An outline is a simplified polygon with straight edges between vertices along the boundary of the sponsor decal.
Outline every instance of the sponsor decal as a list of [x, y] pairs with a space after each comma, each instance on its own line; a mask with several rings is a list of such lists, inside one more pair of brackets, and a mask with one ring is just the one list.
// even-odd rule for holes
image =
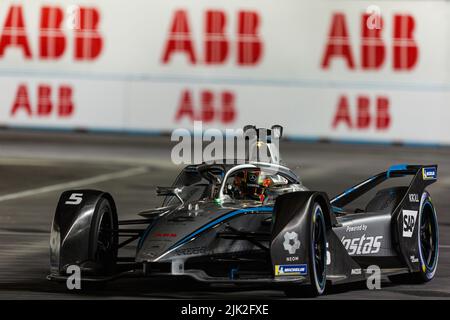
[[283, 246], [285, 250], [289, 252], [289, 254], [295, 254], [298, 249], [299, 249], [301, 244], [299, 240], [298, 239], [298, 234], [295, 232], [286, 232], [284, 235], [284, 241]]
[[[15, 4], [1, 10], [6, 10], [6, 15], [4, 20], [0, 22], [4, 26], [0, 33], [0, 59], [4, 58], [11, 48], [19, 49], [26, 60], [44, 60], [56, 61], [64, 56], [71, 57], [76, 61], [93, 61], [97, 60], [103, 51], [104, 41], [104, 35], [99, 31], [101, 24], [101, 13], [99, 9], [95, 7], [77, 6], [72, 6], [70, 12], [65, 12], [64, 7], [46, 5], [39, 8], [29, 8], [19, 4]], [[31, 24], [32, 20], [29, 20], [30, 12], [37, 9], [39, 12], [38, 24]], [[71, 36], [66, 33], [65, 26], [69, 27]], [[36, 41], [38, 46], [33, 48], [31, 44]], [[33, 39], [36, 34], [39, 37]], [[29, 22], [32, 26], [27, 26]], [[68, 22], [66, 25], [64, 21]]]
[[358, 95], [354, 104], [352, 104], [347, 95], [341, 95], [338, 100], [332, 121], [332, 129], [337, 130], [342, 128], [360, 130], [365, 130], [370, 129], [378, 131], [385, 131], [391, 128], [391, 124], [390, 101], [388, 97], [384, 96], [379, 96], [373, 101], [368, 96], [362, 95]]
[[341, 241], [344, 246], [349, 254], [350, 255], [362, 255], [378, 253], [381, 248], [381, 242], [384, 236], [366, 236], [365, 234], [360, 237], [354, 238], [348, 238], [342, 237]]
[[[386, 36], [381, 32], [383, 28], [367, 29], [367, 21], [371, 20], [372, 14], [366, 13], [362, 13], [360, 17], [360, 40], [362, 44], [359, 57], [354, 57], [356, 42], [354, 38], [350, 37], [349, 26], [347, 22], [347, 15], [342, 12], [334, 12], [330, 19], [329, 30], [322, 56], [321, 63], [322, 70], [336, 70], [336, 65], [333, 61], [339, 61], [344, 64], [347, 70], [362, 70], [379, 71], [387, 67], [392, 68], [393, 71], [405, 71], [415, 69], [418, 64], [419, 56], [419, 48], [415, 38], [415, 30], [417, 22], [414, 16], [397, 12], [392, 15], [389, 20], [392, 30], [391, 36], [393, 41], [391, 46], [385, 45]], [[378, 26], [383, 26], [385, 21], [379, 16]], [[391, 50], [392, 54], [386, 54], [387, 50]]]
[[52, 116], [61, 119], [66, 119], [73, 116], [75, 109], [75, 105], [73, 97], [73, 87], [67, 85], [53, 86], [45, 84], [40, 84], [35, 88], [36, 94], [35, 98], [36, 103], [32, 103], [32, 95], [30, 92], [32, 88], [25, 84], [20, 84], [17, 89], [10, 108], [10, 114], [12, 117], [25, 116], [32, 118], [44, 118]]
[[175, 122], [179, 122], [187, 119], [193, 122], [200, 120], [206, 123], [211, 123], [215, 121], [224, 124], [232, 123], [236, 120], [237, 114], [236, 100], [237, 100], [235, 92], [229, 90], [221, 91], [216, 91], [205, 89], [198, 92], [191, 89], [186, 89], [181, 93], [177, 107], [175, 118]]
[[351, 269], [351, 274], [354, 275], [360, 275], [362, 274], [362, 270], [360, 268], [358, 269]]
[[419, 201], [419, 195], [417, 194], [409, 194], [409, 201], [412, 203], [418, 203]]
[[423, 179], [426, 180], [433, 180], [437, 179], [437, 172], [435, 167], [426, 167], [428, 168], [423, 168], [422, 171]]
[[175, 237], [178, 235], [174, 233], [157, 233], [156, 232], [155, 237], [165, 237], [163, 238], [171, 237]]
[[[232, 18], [231, 14], [223, 10], [211, 9], [205, 10], [203, 17], [203, 25], [201, 30], [194, 30], [196, 26], [192, 23], [198, 18], [188, 11], [184, 9], [176, 9], [173, 14], [170, 25], [162, 52], [161, 61], [163, 65], [168, 65], [172, 64], [176, 57], [183, 58], [186, 63], [190, 65], [198, 65], [202, 64], [211, 65], [224, 65], [231, 62], [243, 67], [253, 67], [259, 65], [263, 59], [264, 51], [264, 40], [260, 34], [260, 29], [263, 22], [261, 12], [250, 10], [239, 10]], [[194, 35], [199, 32], [203, 32], [203, 39], [202, 47], [205, 49], [201, 52], [196, 51], [200, 44]], [[232, 30], [229, 21], [236, 18], [238, 28]]]
[[363, 224], [359, 224], [361, 225], [357, 225], [353, 226], [353, 225], [346, 226], [346, 232], [364, 231], [368, 230], [367, 229], [367, 225]]
[[275, 274], [276, 276], [280, 276], [287, 275], [287, 276], [294, 275], [306, 275], [307, 273], [307, 265], [305, 264], [302, 264], [298, 265], [275, 265]]
[[411, 258], [410, 259], [411, 263], [418, 263], [419, 261], [417, 257], [413, 255], [409, 257]]
[[208, 253], [208, 251], [207, 247], [195, 247], [191, 248], [182, 248], [175, 251], [175, 254], [178, 255], [191, 255], [204, 254]]
[[411, 238], [413, 233], [416, 220], [418, 211], [408, 210], [402, 210], [403, 220], [403, 237]]
[[299, 257], [297, 256], [289, 256], [291, 257], [286, 257], [286, 261], [288, 262], [292, 262], [299, 261]]

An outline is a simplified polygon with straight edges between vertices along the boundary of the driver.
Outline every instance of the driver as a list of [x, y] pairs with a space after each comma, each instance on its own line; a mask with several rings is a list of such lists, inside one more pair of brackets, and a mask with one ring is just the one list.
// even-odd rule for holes
[[270, 177], [266, 177], [260, 170], [244, 170], [236, 175], [233, 182], [234, 196], [239, 199], [250, 199], [259, 201], [263, 202], [265, 198], [265, 193], [266, 189], [270, 187], [274, 183]]

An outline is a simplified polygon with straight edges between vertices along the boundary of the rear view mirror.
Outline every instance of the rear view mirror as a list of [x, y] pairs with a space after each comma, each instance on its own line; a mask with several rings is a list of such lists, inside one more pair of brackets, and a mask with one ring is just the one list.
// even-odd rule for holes
[[283, 133], [283, 127], [280, 125], [275, 125], [271, 127], [272, 135], [274, 138], [279, 139], [282, 137]]
[[182, 191], [182, 188], [170, 187], [162, 187], [158, 186], [156, 191], [158, 196], [174, 196], [183, 204], [184, 202], [180, 195]]

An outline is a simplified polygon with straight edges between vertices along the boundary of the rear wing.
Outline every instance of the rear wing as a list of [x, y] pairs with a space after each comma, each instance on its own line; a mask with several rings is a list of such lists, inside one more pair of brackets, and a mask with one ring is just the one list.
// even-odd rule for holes
[[408, 175], [415, 176], [410, 184], [409, 189], [414, 186], [414, 189], [419, 189], [423, 190], [427, 186], [433, 183], [437, 180], [437, 165], [419, 165], [399, 164], [392, 166], [386, 171], [373, 176], [350, 188], [333, 198], [330, 202], [333, 207], [339, 208], [343, 207], [386, 180], [391, 178], [402, 177]]

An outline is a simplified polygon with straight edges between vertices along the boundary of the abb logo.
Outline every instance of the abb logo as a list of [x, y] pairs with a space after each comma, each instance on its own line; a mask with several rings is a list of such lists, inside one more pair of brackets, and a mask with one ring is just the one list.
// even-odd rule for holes
[[176, 114], [175, 119], [177, 122], [187, 117], [190, 121], [202, 121], [206, 123], [212, 122], [217, 120], [223, 123], [229, 123], [234, 121], [236, 117], [235, 102], [235, 97], [234, 93], [227, 91], [223, 91], [219, 93], [215, 93], [209, 90], [204, 90], [199, 93], [199, 105], [196, 109], [194, 106], [193, 95], [190, 90], [184, 90], [181, 95], [180, 103]]
[[[412, 69], [416, 66], [418, 59], [418, 47], [414, 39], [413, 33], [415, 28], [415, 21], [413, 17], [409, 15], [400, 15], [398, 14], [393, 16], [392, 55], [392, 65], [394, 70], [401, 71], [408, 71]], [[345, 16], [343, 13], [335, 13], [333, 16], [327, 42], [321, 63], [322, 69], [328, 69], [333, 59], [343, 59], [349, 69], [355, 69], [355, 63]], [[381, 29], [369, 29], [366, 22], [372, 17], [368, 14], [363, 14], [361, 18], [361, 46], [360, 50], [361, 58], [361, 69], [366, 70], [376, 70], [381, 68], [386, 59], [386, 47], [383, 40], [382, 35], [384, 20], [379, 16]]]
[[[42, 59], [57, 59], [62, 57], [65, 52], [67, 43], [66, 35], [63, 31], [64, 21], [64, 12], [62, 8], [54, 6], [46, 6], [41, 8], [39, 30], [39, 51], [38, 56]], [[82, 7], [77, 10], [77, 27], [73, 30], [74, 34], [74, 56], [75, 60], [92, 60], [97, 58], [100, 54], [102, 49], [103, 41], [102, 37], [98, 31], [98, 27], [100, 16], [98, 10], [94, 8]], [[32, 52], [30, 46], [25, 23], [22, 6], [20, 5], [12, 5], [9, 9], [2, 29], [0, 35], [0, 58], [4, 56], [7, 49], [15, 48], [22, 51], [25, 58], [32, 59]]]
[[48, 85], [39, 85], [37, 89], [37, 106], [33, 112], [33, 110], [31, 105], [27, 86], [24, 84], [20, 84], [18, 89], [10, 111], [11, 116], [14, 116], [18, 113], [24, 113], [29, 116], [48, 117], [53, 113], [60, 117], [68, 117], [72, 115], [74, 110], [74, 106], [72, 98], [72, 87], [63, 85], [57, 88], [57, 104], [53, 103], [52, 98], [52, 87]]
[[[227, 16], [225, 12], [220, 10], [207, 10], [204, 16], [204, 44], [203, 63], [210, 65], [220, 65], [226, 63], [230, 55], [231, 41], [227, 32]], [[236, 39], [236, 51], [237, 49], [236, 61], [238, 65], [247, 66], [252, 66], [258, 64], [261, 59], [263, 48], [263, 44], [258, 33], [258, 29], [260, 24], [260, 17], [257, 12], [251, 11], [238, 11], [238, 25]], [[162, 55], [162, 63], [167, 65], [175, 54], [183, 54], [191, 64], [195, 64], [199, 63], [201, 59], [198, 53], [195, 52], [194, 43], [191, 32], [191, 27], [186, 10], [177, 10], [174, 14], [169, 33]]]
[[340, 96], [335, 115], [334, 116], [332, 126], [334, 130], [339, 126], [344, 126], [350, 129], [357, 129], [361, 130], [365, 129], [374, 128], [377, 130], [385, 130], [389, 128], [391, 123], [391, 119], [389, 111], [389, 101], [387, 97], [380, 96], [375, 98], [374, 107], [371, 107], [371, 99], [367, 96], [357, 96], [356, 101], [356, 117], [352, 117], [348, 100], [346, 96]]

